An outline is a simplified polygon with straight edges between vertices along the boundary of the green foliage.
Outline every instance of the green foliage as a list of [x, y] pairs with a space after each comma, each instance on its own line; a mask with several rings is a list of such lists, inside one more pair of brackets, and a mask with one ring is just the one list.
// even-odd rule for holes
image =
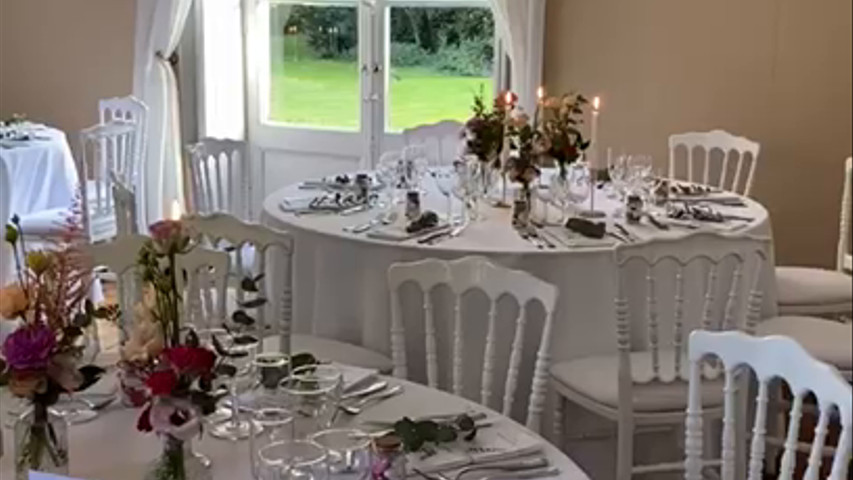
[[416, 452], [427, 449], [432, 449], [433, 445], [455, 442], [460, 436], [466, 441], [471, 441], [476, 437], [477, 429], [474, 421], [469, 415], [461, 415], [450, 422], [415, 421], [407, 417], [394, 423], [394, 432], [400, 439], [407, 452]]
[[447, 73], [463, 76], [488, 76], [491, 70], [492, 57], [488, 55], [486, 46], [477, 41], [471, 40], [465, 40], [455, 45], [446, 45], [437, 52], [433, 61], [433, 65], [436, 70]]
[[429, 65], [434, 62], [433, 55], [419, 46], [418, 44], [414, 43], [393, 42], [391, 45], [391, 64], [397, 67], [415, 67]]

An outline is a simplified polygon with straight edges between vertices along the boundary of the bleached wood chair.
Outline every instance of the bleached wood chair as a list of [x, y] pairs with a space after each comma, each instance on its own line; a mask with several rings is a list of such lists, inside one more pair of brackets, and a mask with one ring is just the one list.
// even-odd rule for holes
[[[143, 173], [141, 169], [147, 152], [147, 133], [148, 107], [142, 101], [131, 95], [123, 97], [115, 97], [99, 100], [99, 116], [101, 124], [117, 121], [133, 124], [134, 131], [129, 140], [132, 154], [132, 163], [135, 167], [131, 177], [124, 180], [125, 185], [135, 192], [144, 193]], [[144, 210], [145, 198], [140, 198], [137, 206], [138, 210], [133, 214], [139, 219], [147, 218]]]
[[845, 165], [844, 183], [840, 206], [839, 234], [837, 252], [836, 270], [807, 267], [780, 266], [776, 268], [777, 287], [779, 307], [779, 314], [785, 316], [830, 316], [853, 315], [853, 259], [849, 251], [851, 232], [850, 216], [853, 205], [851, 201], [851, 185], [853, 174], [851, 167], [852, 160], [848, 158]]
[[[702, 380], [703, 360], [713, 357], [720, 360], [725, 373], [721, 479], [736, 480], [735, 458], [736, 406], [734, 389], [736, 373], [741, 367], [748, 367], [754, 372], [758, 383], [758, 388], [748, 465], [748, 480], [762, 480], [765, 460], [766, 438], [770, 384], [775, 378], [781, 378], [790, 386], [794, 399], [790, 414], [791, 422], [787, 431], [778, 479], [787, 480], [793, 479], [799, 442], [800, 421], [803, 414], [804, 398], [811, 393], [816, 399], [819, 416], [808, 458], [808, 465], [803, 478], [811, 480], [818, 478], [822, 460], [828, 450], [833, 457], [828, 480], [843, 480], [847, 478], [853, 437], [853, 390], [836, 369], [815, 359], [793, 340], [786, 337], [755, 338], [738, 332], [716, 333], [698, 330], [691, 334], [689, 344], [690, 366], [690, 384], [687, 416], [685, 424], [686, 480], [702, 480], [703, 431]], [[837, 420], [842, 428], [836, 448], [826, 448], [826, 437], [832, 420]]]
[[[5, 233], [5, 227], [10, 220], [12, 214], [11, 209], [11, 192], [10, 177], [7, 165], [4, 160], [0, 159], [0, 221]], [[13, 269], [14, 271], [12, 253], [7, 244], [4, 240], [0, 246], [0, 286], [4, 286], [11, 282], [14, 278]]]
[[227, 282], [229, 273], [231, 257], [225, 252], [214, 250], [201, 246], [197, 246], [185, 254], [176, 256], [176, 270], [184, 273], [177, 275], [177, 288], [184, 293], [183, 311], [184, 322], [199, 329], [220, 328], [227, 318]]
[[99, 268], [105, 269], [114, 276], [116, 289], [116, 300], [120, 310], [119, 333], [119, 340], [123, 342], [133, 324], [133, 307], [140, 297], [141, 286], [138, 281], [136, 269], [139, 252], [150, 237], [136, 234], [129, 234], [120, 236], [112, 240], [95, 244], [89, 244], [82, 246], [82, 252], [94, 269]]
[[[309, 335], [292, 334], [293, 298], [293, 282], [294, 240], [290, 234], [255, 223], [245, 222], [223, 212], [209, 215], [191, 215], [184, 218], [185, 224], [198, 235], [204, 244], [215, 246], [226, 244], [234, 249], [231, 258], [240, 263], [248, 245], [256, 253], [256, 274], [258, 289], [267, 300], [267, 305], [249, 313], [256, 318], [255, 332], [259, 337], [274, 338], [278, 341], [266, 342], [265, 349], [287, 353], [296, 352], [309, 352], [322, 359], [376, 370], [386, 373], [391, 372], [391, 360], [380, 354], [355, 345]], [[240, 284], [243, 276], [234, 273], [243, 270], [239, 267], [229, 272], [227, 284], [232, 286], [226, 295], [229, 313], [245, 300]], [[274, 285], [271, 279], [284, 277], [285, 285]], [[280, 261], [275, 265], [268, 261], [270, 255], [276, 255]], [[284, 268], [283, 275], [278, 275], [274, 268]]]
[[247, 221], [252, 219], [250, 206], [251, 192], [248, 152], [246, 142], [226, 139], [204, 138], [197, 143], [188, 147], [186, 158], [189, 164], [185, 171], [189, 173], [190, 186], [187, 204], [192, 206], [192, 212], [200, 214], [227, 213]]
[[489, 317], [481, 382], [480, 403], [490, 406], [494, 392], [497, 339], [496, 331], [497, 301], [504, 295], [510, 295], [519, 304], [519, 313], [516, 320], [501, 409], [504, 415], [511, 415], [519, 379], [519, 370], [523, 353], [523, 344], [528, 321], [526, 311], [530, 303], [536, 301], [543, 305], [545, 312], [544, 324], [538, 347], [530, 392], [526, 427], [539, 432], [547, 387], [547, 375], [550, 358], [550, 341], [554, 311], [558, 294], [556, 287], [525, 272], [512, 270], [494, 265], [482, 257], [469, 257], [449, 262], [429, 259], [413, 263], [392, 264], [388, 272], [392, 317], [391, 336], [394, 377], [408, 378], [406, 335], [401, 302], [398, 291], [404, 283], [413, 282], [419, 286], [424, 295], [425, 344], [428, 386], [439, 389], [439, 365], [434, 307], [430, 292], [440, 285], [448, 286], [453, 296], [453, 341], [452, 392], [457, 395], [463, 395], [463, 356], [466, 350], [462, 321], [461, 304], [463, 295], [472, 290], [479, 290], [487, 296], [490, 303]]
[[[707, 132], [694, 132], [671, 135], [669, 139], [669, 178], [700, 183], [747, 196], [751, 194], [760, 151], [760, 144], [744, 137], [739, 137], [722, 130], [714, 130]], [[719, 173], [712, 171], [713, 151], [722, 152], [722, 158], [719, 164]], [[679, 174], [678, 163], [686, 163], [686, 169]], [[734, 173], [729, 177], [730, 165], [734, 165]], [[678, 157], [683, 149], [686, 155]], [[696, 169], [697, 160], [700, 168]], [[700, 154], [697, 158], [697, 149]]]
[[118, 237], [130, 235], [135, 235], [139, 233], [137, 217], [137, 206], [136, 195], [133, 189], [127, 185], [113, 173], [111, 173], [112, 191], [115, 219], [116, 217], [116, 232]]
[[[555, 417], [555, 437], [563, 441], [562, 415], [565, 399], [617, 424], [617, 480], [628, 480], [634, 475], [681, 470], [684, 464], [633, 465], [634, 436], [646, 427], [675, 426], [683, 422], [687, 398], [687, 337], [694, 329], [753, 331], [760, 317], [763, 294], [759, 288], [762, 268], [766, 264], [769, 240], [701, 231], [682, 238], [672, 238], [625, 245], [614, 251], [615, 272], [618, 291], [615, 301], [616, 347], [614, 353], [580, 358], [555, 364], [551, 369], [551, 383], [559, 397]], [[712, 407], [707, 414], [719, 417], [721, 398], [712, 391], [704, 398]]]
[[464, 127], [462, 123], [452, 120], [448, 120], [432, 124], [422, 125], [403, 131], [404, 140], [406, 147], [418, 145], [422, 146], [425, 157], [429, 166], [439, 166], [450, 165], [458, 156], [461, 143], [461, 133]]

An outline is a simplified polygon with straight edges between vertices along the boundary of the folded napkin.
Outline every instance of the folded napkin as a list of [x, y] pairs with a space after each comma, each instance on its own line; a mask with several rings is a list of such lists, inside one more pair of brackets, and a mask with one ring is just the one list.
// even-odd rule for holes
[[46, 473], [33, 471], [29, 471], [29, 480], [83, 480], [81, 479], [73, 479], [70, 477], [61, 476], [56, 474]]
[[462, 440], [439, 446], [436, 454], [425, 458], [422, 453], [416, 453], [408, 454], [407, 461], [410, 469], [416, 468], [426, 473], [442, 472], [485, 463], [508, 460], [531, 455], [542, 451], [542, 440], [534, 434], [512, 424], [507, 419], [497, 418], [492, 426], [478, 430], [476, 438], [469, 442]]
[[424, 237], [431, 234], [440, 232], [449, 229], [449, 225], [445, 223], [441, 223], [435, 227], [412, 233], [406, 231], [404, 225], [394, 225], [384, 228], [375, 229], [366, 234], [370, 238], [382, 240], [399, 242]]
[[341, 370], [343, 377], [343, 386], [344, 392], [354, 391], [367, 386], [377, 378], [378, 374], [377, 370], [368, 369], [349, 365], [337, 364], [333, 364]]

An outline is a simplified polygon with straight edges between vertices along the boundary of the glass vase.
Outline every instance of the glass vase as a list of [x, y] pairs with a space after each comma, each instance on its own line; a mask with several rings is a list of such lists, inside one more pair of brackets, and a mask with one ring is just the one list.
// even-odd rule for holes
[[66, 419], [43, 403], [35, 403], [16, 419], [14, 429], [16, 480], [28, 480], [30, 470], [48, 473], [67, 475], [69, 462], [68, 455], [68, 427]]
[[161, 456], [151, 464], [144, 478], [146, 480], [212, 480], [211, 470], [205, 466], [200, 458], [192, 452], [191, 442], [181, 440], [171, 435], [162, 435], [163, 446]]

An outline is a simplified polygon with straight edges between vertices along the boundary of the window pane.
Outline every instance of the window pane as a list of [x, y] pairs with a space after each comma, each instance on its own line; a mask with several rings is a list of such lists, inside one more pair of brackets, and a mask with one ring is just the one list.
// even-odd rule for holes
[[472, 98], [482, 87], [488, 96], [492, 90], [494, 23], [490, 8], [462, 7], [453, 8], [391, 7], [390, 12], [391, 69], [389, 77], [388, 128], [393, 131], [444, 120], [456, 120], [463, 121], [469, 117]]
[[344, 129], [358, 129], [360, 124], [359, 98], [358, 41], [358, 16], [356, 7], [277, 4], [270, 7], [270, 90], [269, 120], [304, 126]]

